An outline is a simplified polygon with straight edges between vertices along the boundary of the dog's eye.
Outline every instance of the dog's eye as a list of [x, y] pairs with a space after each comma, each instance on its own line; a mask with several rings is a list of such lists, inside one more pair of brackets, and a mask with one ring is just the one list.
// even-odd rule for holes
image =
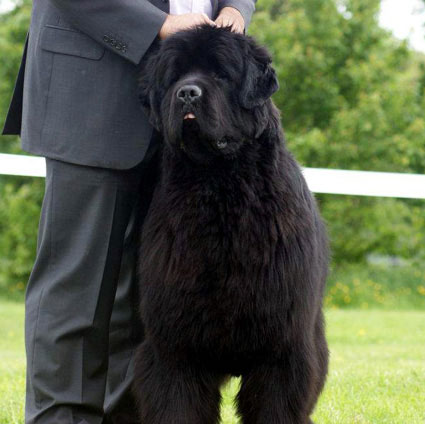
[[217, 148], [222, 149], [224, 149], [227, 145], [228, 144], [226, 140], [222, 139], [223, 140], [218, 140], [216, 143]]
[[222, 73], [213, 73], [213, 75], [212, 75], [215, 80], [220, 81], [225, 81], [229, 80], [228, 76], [226, 74]]

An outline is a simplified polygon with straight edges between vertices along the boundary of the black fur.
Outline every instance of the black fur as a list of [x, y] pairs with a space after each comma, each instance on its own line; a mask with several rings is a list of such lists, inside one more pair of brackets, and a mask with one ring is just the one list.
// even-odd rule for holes
[[[328, 359], [322, 312], [322, 300], [328, 265], [328, 250], [325, 229], [299, 167], [285, 146], [279, 115], [269, 97], [278, 87], [269, 54], [249, 37], [235, 34], [225, 29], [201, 28], [179, 33], [166, 40], [145, 64], [140, 84], [140, 98], [154, 125], [163, 136], [160, 177], [143, 230], [140, 260], [141, 317], [145, 326], [146, 337], [137, 354], [135, 389], [142, 424], [213, 424], [219, 421], [220, 386], [228, 375], [242, 376], [241, 388], [237, 398], [237, 408], [244, 424], [307, 424], [325, 381]], [[193, 105], [185, 105], [175, 97], [177, 90], [187, 83], [199, 85], [203, 94]], [[189, 111], [197, 116], [195, 120], [182, 120]]]

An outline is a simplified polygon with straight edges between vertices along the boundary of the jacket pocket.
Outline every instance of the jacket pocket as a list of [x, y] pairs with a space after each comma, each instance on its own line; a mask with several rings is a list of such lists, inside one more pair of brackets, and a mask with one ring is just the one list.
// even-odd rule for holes
[[83, 33], [74, 29], [50, 25], [46, 25], [42, 31], [40, 45], [42, 49], [50, 52], [74, 56], [95, 60], [100, 60], [103, 56], [105, 51], [104, 47]]

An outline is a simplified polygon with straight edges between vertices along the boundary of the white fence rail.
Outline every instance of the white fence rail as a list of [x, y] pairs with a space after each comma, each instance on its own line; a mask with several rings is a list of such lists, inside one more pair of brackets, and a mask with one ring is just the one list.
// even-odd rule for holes
[[[310, 188], [313, 192], [322, 193], [352, 195], [407, 198], [425, 199], [425, 175], [360, 171], [328, 169], [308, 168], [304, 168], [303, 172]], [[44, 158], [20, 155], [0, 154], [0, 174], [39, 177], [45, 177], [45, 163]]]
[[33, 157], [22, 155], [0, 154], [0, 174], [9, 175], [27, 176], [38, 177], [45, 177], [46, 171], [45, 166], [45, 162], [44, 158], [40, 157]]

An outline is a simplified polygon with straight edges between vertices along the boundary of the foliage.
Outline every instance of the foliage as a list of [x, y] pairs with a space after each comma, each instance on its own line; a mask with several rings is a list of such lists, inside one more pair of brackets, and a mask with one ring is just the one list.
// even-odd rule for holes
[[3, 199], [0, 208], [0, 293], [7, 294], [9, 298], [21, 298], [34, 260], [34, 255], [36, 248], [36, 233], [40, 212], [40, 199], [42, 195], [44, 182], [40, 179], [17, 178], [8, 178], [8, 182], [0, 185]]
[[[327, 333], [331, 354], [330, 370], [328, 380], [313, 417], [316, 422], [322, 424], [337, 424], [401, 423], [418, 424], [424, 422], [424, 412], [425, 394], [423, 388], [423, 382], [425, 371], [425, 361], [423, 346], [425, 342], [425, 312], [413, 312], [363, 311], [353, 310], [335, 311], [326, 312]], [[19, 304], [0, 300], [0, 424], [22, 424], [25, 380], [25, 359], [23, 341], [23, 306]], [[233, 400], [238, 388], [238, 380], [233, 379], [223, 392], [222, 413], [222, 424], [238, 424], [234, 411]]]
[[[31, 8], [29, 0], [23, 2], [19, 2], [17, 7], [10, 12], [0, 16], [0, 127], [2, 127], [6, 116], [12, 91], [17, 75], [23, 51], [23, 47], [30, 20], [30, 12]], [[19, 153], [19, 141], [17, 137], [13, 136], [0, 137], [0, 152], [5, 153]]]
[[330, 308], [393, 309], [425, 310], [425, 267], [415, 269], [409, 266], [368, 265], [358, 264], [344, 265], [333, 270], [328, 281], [325, 302], [325, 306]]
[[[261, 0], [249, 31], [270, 48], [281, 86], [274, 99], [281, 112], [289, 146], [303, 166], [398, 172], [425, 173], [425, 60], [419, 55], [409, 50], [406, 43], [396, 41], [389, 33], [379, 27], [377, 19], [380, 0]], [[334, 263], [363, 262], [370, 252], [409, 258], [412, 264], [425, 259], [425, 217], [423, 201], [326, 195], [317, 195], [318, 201], [329, 228], [332, 245]], [[36, 233], [42, 194], [42, 181], [23, 178], [0, 177], [0, 288], [18, 291], [26, 280], [34, 258]], [[4, 120], [19, 64], [30, 15], [30, 0], [21, 0], [13, 11], [0, 16], [0, 126]], [[19, 140], [15, 137], [0, 137], [0, 152], [19, 153]]]
[[[419, 65], [418, 55], [408, 49], [406, 43], [395, 41], [390, 34], [378, 26], [379, 0], [347, 0], [343, 2], [332, 0], [290, 0], [281, 3], [273, 0], [263, 0], [249, 31], [270, 48], [282, 89], [273, 97], [282, 113], [289, 147], [303, 166], [396, 172], [425, 173], [425, 122], [424, 71]], [[383, 254], [420, 259], [425, 257], [425, 218], [423, 201], [342, 196], [317, 195], [322, 212], [328, 223], [335, 263], [364, 261], [368, 252], [377, 251]]]
[[[43, 181], [39, 179], [0, 176], [0, 292], [7, 292], [9, 297], [21, 297], [34, 260], [36, 241], [36, 235], [43, 192]], [[29, 24], [31, 6], [30, 1], [26, 0], [19, 3], [13, 11], [0, 16], [0, 126], [3, 126], [11, 95], [19, 67], [25, 38]], [[0, 137], [0, 153], [21, 153], [18, 137], [12, 136]]]

